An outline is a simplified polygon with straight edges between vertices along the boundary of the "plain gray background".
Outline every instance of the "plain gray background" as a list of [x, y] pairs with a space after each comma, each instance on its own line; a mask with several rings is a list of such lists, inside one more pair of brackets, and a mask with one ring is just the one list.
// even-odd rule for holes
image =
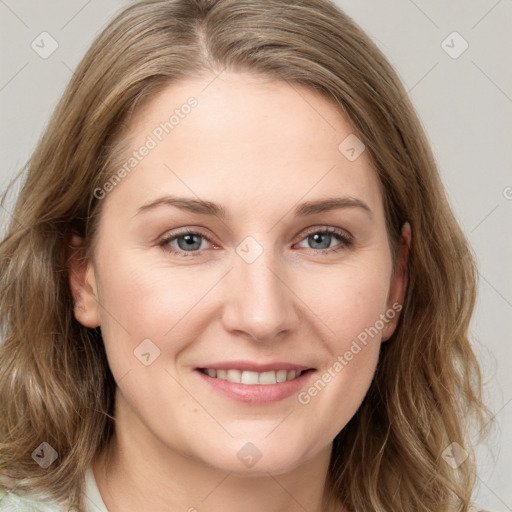
[[[447, 2], [440, 0], [338, 0], [338, 4], [363, 27], [384, 52], [397, 70], [409, 93], [431, 142], [452, 206], [478, 257], [480, 280], [478, 304], [472, 325], [474, 345], [484, 371], [487, 398], [498, 425], [488, 445], [479, 448], [479, 465], [477, 503], [495, 512], [512, 510], [512, 359], [510, 347], [512, 324], [512, 91], [512, 68], [510, 59], [512, 20], [512, 0], [460, 0]], [[8, 180], [21, 168], [30, 154], [73, 71], [94, 37], [114, 13], [129, 2], [120, 0], [0, 0], [1, 69], [0, 73], [1, 145], [0, 185], [3, 189]], [[59, 46], [48, 58], [42, 58], [31, 46], [34, 41], [39, 42], [41, 32], [48, 32]], [[0, 219], [4, 227], [9, 218], [9, 211], [2, 209]], [[51, 40], [45, 35], [45, 50], [51, 49]]]

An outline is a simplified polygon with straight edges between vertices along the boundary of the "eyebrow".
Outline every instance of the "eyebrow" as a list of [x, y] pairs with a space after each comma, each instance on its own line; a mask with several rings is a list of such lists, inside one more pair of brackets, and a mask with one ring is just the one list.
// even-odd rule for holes
[[[141, 206], [135, 215], [163, 206], [171, 206], [201, 215], [216, 216], [223, 220], [228, 217], [227, 213], [224, 207], [219, 204], [210, 201], [176, 196], [168, 195], [149, 202]], [[370, 218], [373, 218], [373, 212], [367, 204], [360, 199], [349, 197], [336, 197], [300, 203], [293, 211], [293, 215], [297, 217], [314, 215], [338, 209], [359, 208], [366, 212]]]

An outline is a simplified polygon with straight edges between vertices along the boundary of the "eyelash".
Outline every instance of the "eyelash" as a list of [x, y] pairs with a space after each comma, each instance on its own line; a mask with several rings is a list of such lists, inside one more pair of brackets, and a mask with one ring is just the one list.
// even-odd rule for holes
[[[352, 246], [353, 242], [352, 238], [345, 232], [335, 228], [330, 227], [326, 227], [321, 229], [315, 228], [306, 232], [299, 242], [301, 242], [308, 237], [315, 234], [326, 234], [333, 235], [341, 243], [334, 248], [320, 249], [316, 249], [308, 248], [308, 250], [321, 254], [334, 253]], [[187, 230], [186, 230], [166, 236], [159, 242], [159, 246], [165, 251], [172, 254], [184, 257], [192, 257], [201, 255], [202, 251], [201, 250], [191, 251], [186, 251], [174, 249], [170, 249], [169, 243], [181, 237], [189, 235], [195, 235], [203, 238], [210, 243], [213, 243], [209, 237], [199, 231]]]

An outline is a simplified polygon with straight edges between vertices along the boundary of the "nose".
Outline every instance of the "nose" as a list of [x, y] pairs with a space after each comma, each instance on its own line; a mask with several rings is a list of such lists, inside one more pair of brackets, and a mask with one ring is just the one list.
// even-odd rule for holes
[[227, 331], [246, 338], [252, 341], [267, 342], [272, 342], [282, 338], [296, 327], [298, 322], [297, 305], [297, 299], [287, 281], [287, 273], [284, 269], [268, 251], [264, 251], [257, 260], [250, 263], [235, 255], [234, 266], [228, 277], [222, 317], [224, 326]]

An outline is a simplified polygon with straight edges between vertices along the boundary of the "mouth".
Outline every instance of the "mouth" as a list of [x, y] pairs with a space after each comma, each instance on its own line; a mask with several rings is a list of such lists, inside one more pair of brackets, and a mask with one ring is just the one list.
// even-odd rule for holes
[[315, 374], [315, 369], [304, 366], [282, 363], [262, 365], [245, 362], [216, 363], [204, 367], [196, 368], [196, 373], [208, 387], [223, 396], [239, 402], [249, 402], [253, 404], [267, 404], [280, 401], [298, 393], [307, 383], [311, 375]]
[[237, 369], [200, 368], [199, 371], [212, 378], [216, 379], [225, 380], [232, 383], [250, 385], [273, 385], [284, 382], [291, 381], [296, 379], [306, 372], [311, 371], [313, 369], [299, 370], [292, 370], [282, 369], [260, 372]]

